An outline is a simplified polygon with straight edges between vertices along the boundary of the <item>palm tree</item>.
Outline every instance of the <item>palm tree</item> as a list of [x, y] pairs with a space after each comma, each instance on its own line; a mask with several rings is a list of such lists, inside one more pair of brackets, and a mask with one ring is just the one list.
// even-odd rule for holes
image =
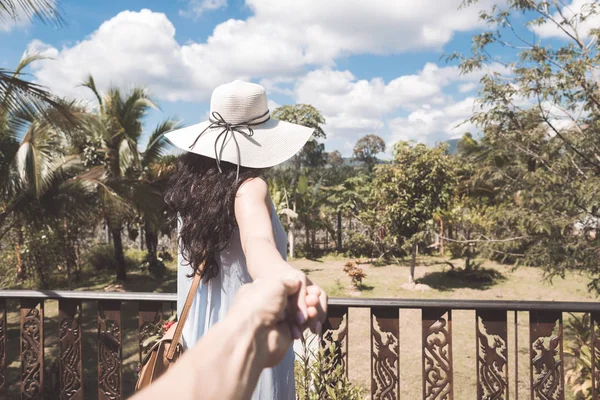
[[136, 207], [139, 211], [143, 218], [146, 246], [150, 263], [154, 262], [157, 258], [158, 239], [161, 228], [165, 226], [166, 222], [166, 206], [163, 195], [166, 186], [167, 180], [174, 168], [176, 156], [166, 156], [165, 154], [169, 146], [168, 142], [162, 136], [172, 130], [177, 129], [182, 125], [171, 119], [167, 119], [158, 125], [150, 136], [147, 148], [142, 154], [141, 161], [141, 173], [139, 179], [144, 184], [159, 190], [160, 197], [146, 207], [141, 204]]
[[144, 88], [135, 87], [124, 94], [117, 88], [110, 88], [106, 95], [102, 96], [98, 90], [92, 76], [82, 85], [88, 87], [95, 95], [98, 103], [97, 112], [100, 125], [95, 133], [102, 143], [106, 158], [107, 186], [127, 202], [128, 207], [123, 207], [122, 202], [116, 203], [114, 197], [102, 197], [105, 218], [112, 237], [117, 268], [116, 275], [118, 280], [126, 280], [125, 260], [122, 235], [123, 226], [127, 219], [131, 219], [134, 211], [143, 217], [151, 232], [157, 232], [158, 213], [163, 211], [164, 205], [161, 187], [153, 178], [150, 172], [153, 164], [161, 158], [167, 143], [162, 139], [162, 135], [177, 126], [174, 121], [168, 120], [160, 124], [151, 135], [149, 147], [142, 154], [138, 146], [142, 131], [142, 121], [149, 109], [158, 108]]
[[[88, 179], [86, 169], [79, 155], [71, 153], [69, 144], [73, 130], [80, 129], [80, 125], [74, 125], [72, 121], [83, 121], [86, 115], [85, 110], [75, 102], [61, 102], [61, 112], [49, 107], [42, 113], [29, 112], [15, 113], [3, 113], [0, 122], [0, 215], [0, 238], [12, 231], [16, 234], [17, 277], [21, 279], [25, 278], [24, 264], [21, 258], [21, 250], [26, 236], [34, 235], [48, 227], [62, 235], [65, 246], [64, 251], [70, 283], [73, 263], [72, 248], [67, 245], [77, 239], [72, 235], [66, 236], [74, 231], [70, 227], [77, 225], [76, 221], [90, 221], [90, 217], [94, 215], [94, 208], [90, 196], [95, 191], [96, 181]], [[42, 262], [36, 263], [36, 272], [42, 287], [47, 283], [44, 279], [46, 264]], [[64, 111], [69, 109], [70, 117], [64, 118]]]
[[[13, 112], [33, 109], [39, 112], [44, 110], [49, 106], [61, 111], [68, 116], [68, 110], [62, 109], [58, 100], [43, 87], [27, 81], [21, 78], [23, 68], [32, 62], [44, 58], [38, 53], [26, 53], [15, 71], [0, 68], [0, 97], [2, 101], [0, 105], [0, 114], [7, 112]], [[0, 0], [0, 21], [26, 19], [37, 19], [45, 23], [52, 23], [58, 26], [63, 25], [63, 19], [60, 13], [58, 2], [54, 0]]]

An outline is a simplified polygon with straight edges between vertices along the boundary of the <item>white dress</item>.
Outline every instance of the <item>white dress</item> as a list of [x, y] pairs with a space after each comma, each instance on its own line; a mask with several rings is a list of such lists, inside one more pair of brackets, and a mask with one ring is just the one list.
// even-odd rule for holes
[[[217, 257], [218, 274], [207, 282], [201, 282], [195, 297], [183, 330], [184, 348], [192, 347], [209, 329], [213, 325], [224, 317], [233, 301], [237, 290], [244, 284], [252, 281], [247, 269], [245, 257], [241, 245], [239, 232], [236, 227], [232, 236], [230, 245]], [[253, 400], [295, 400], [294, 371], [294, 352], [291, 345], [282, 361], [277, 367], [265, 369], [262, 373], [252, 397]], [[191, 270], [185, 263], [183, 257], [179, 253], [178, 262], [177, 309], [180, 314], [192, 281], [188, 276]], [[276, 245], [282, 257], [286, 259], [287, 243], [287, 236], [273, 207], [271, 217]], [[227, 346], [228, 342], [221, 345]]]

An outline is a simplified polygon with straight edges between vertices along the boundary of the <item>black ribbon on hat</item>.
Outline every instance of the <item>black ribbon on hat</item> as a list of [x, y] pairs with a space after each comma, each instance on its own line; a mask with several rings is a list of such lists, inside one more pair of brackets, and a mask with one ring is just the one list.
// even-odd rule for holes
[[[241, 156], [239, 144], [236, 137], [236, 133], [242, 134], [245, 137], [251, 137], [255, 134], [252, 126], [260, 125], [270, 120], [269, 109], [266, 112], [259, 116], [243, 122], [234, 124], [226, 122], [219, 112], [213, 111], [209, 120], [211, 123], [200, 133], [189, 147], [190, 151], [195, 146], [197, 142], [204, 133], [210, 129], [217, 129], [221, 128], [222, 130], [216, 137], [214, 146], [215, 154], [215, 158], [219, 172], [222, 172], [220, 164], [223, 151], [230, 137], [234, 140], [237, 150], [237, 164], [236, 181], [239, 177], [239, 172], [241, 160]], [[219, 140], [221, 140], [221, 146], [220, 151], [217, 150]], [[265, 117], [265, 116], [269, 115], [267, 119], [256, 122], [258, 120]]]

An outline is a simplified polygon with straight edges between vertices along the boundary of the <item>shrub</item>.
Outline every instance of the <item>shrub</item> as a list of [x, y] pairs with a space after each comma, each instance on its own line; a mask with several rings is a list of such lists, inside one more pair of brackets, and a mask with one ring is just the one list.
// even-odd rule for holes
[[367, 235], [359, 232], [351, 232], [345, 242], [345, 247], [348, 249], [346, 254], [350, 257], [359, 257], [364, 256], [371, 257], [379, 252], [376, 245]]
[[573, 361], [565, 365], [565, 376], [568, 386], [570, 386], [577, 399], [592, 399], [592, 351], [590, 347], [590, 315], [587, 313], [579, 317], [574, 314], [569, 313], [571, 317], [565, 325], [565, 353], [571, 357]]
[[99, 271], [108, 270], [114, 270], [116, 267], [116, 265], [113, 246], [105, 244], [101, 244], [93, 247], [89, 251], [86, 257], [87, 264], [95, 270]]
[[[94, 246], [90, 249], [86, 256], [86, 263], [97, 271], [105, 271], [107, 270], [112, 271], [116, 269], [116, 264], [113, 246], [106, 244], [102, 244]], [[130, 271], [139, 267], [145, 258], [145, 252], [138, 249], [127, 249], [125, 252], [125, 259], [126, 269]]]
[[[312, 350], [303, 339], [302, 354], [296, 354], [297, 358], [295, 365], [295, 377], [297, 396], [299, 400], [361, 400], [363, 389], [352, 383], [346, 376], [342, 366], [336, 362], [335, 356], [338, 352], [334, 342], [326, 348], [319, 347], [317, 351]], [[309, 341], [309, 345], [316, 338], [314, 337]]]
[[355, 261], [347, 261], [344, 267], [344, 271], [351, 279], [351, 283], [355, 288], [359, 288], [362, 284], [362, 280], [367, 276], [363, 269], [358, 265], [359, 259]]

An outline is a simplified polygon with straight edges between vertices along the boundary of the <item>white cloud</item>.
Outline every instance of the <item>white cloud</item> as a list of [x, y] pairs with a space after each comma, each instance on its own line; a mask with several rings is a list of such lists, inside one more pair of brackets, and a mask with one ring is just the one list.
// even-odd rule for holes
[[[104, 23], [86, 39], [72, 46], [50, 50], [57, 56], [55, 61], [38, 63], [35, 74], [39, 82], [62, 94], [72, 94], [85, 75], [93, 73], [100, 86], [130, 83], [149, 85], [156, 96], [169, 100], [206, 100], [215, 86], [233, 79], [288, 79], [298, 76], [315, 67], [334, 67], [337, 57], [355, 54], [377, 54], [398, 53], [409, 50], [439, 49], [450, 40], [455, 32], [468, 30], [478, 26], [477, 10], [481, 6], [457, 10], [462, 0], [406, 0], [394, 2], [387, 0], [374, 0], [370, 2], [359, 0], [308, 0], [300, 2], [293, 0], [245, 0], [254, 14], [245, 20], [231, 19], [216, 25], [210, 37], [203, 43], [192, 42], [181, 45], [175, 39], [175, 28], [164, 14], [145, 10], [138, 12], [124, 11]], [[197, 0], [190, 3], [201, 11], [226, 5], [226, 0]], [[493, 0], [482, 0], [486, 4]]]
[[17, 29], [28, 26], [31, 22], [27, 19], [21, 19], [15, 20], [7, 18], [5, 19], [0, 19], [0, 33], [5, 32], [9, 32], [13, 30], [13, 29]]
[[[463, 131], [453, 128], [471, 115], [473, 98], [457, 102], [443, 91], [446, 87], [457, 82], [474, 85], [480, 78], [482, 74], [462, 75], [456, 66], [441, 67], [433, 63], [428, 63], [417, 74], [403, 75], [387, 83], [379, 78], [369, 80], [359, 80], [349, 71], [341, 71], [325, 68], [313, 71], [298, 80], [295, 90], [296, 102], [312, 104], [323, 113], [327, 121], [328, 147], [339, 149], [344, 142], [353, 143], [365, 134], [377, 133], [391, 143], [406, 137], [431, 143], [446, 136], [453, 137]], [[407, 117], [397, 118], [398, 113], [410, 113]]]
[[477, 83], [473, 82], [467, 82], [469, 83], [460, 84], [458, 87], [459, 92], [462, 93], [466, 93], [471, 91], [475, 89], [478, 85]]
[[219, 9], [227, 6], [227, 0], [188, 0], [188, 5], [187, 9], [179, 10], [179, 14], [186, 17], [198, 18], [205, 12]]
[[[597, 28], [600, 26], [600, 7], [596, 0], [574, 0], [569, 4], [563, 6], [560, 11], [556, 10], [551, 16], [559, 23], [561, 23], [561, 27], [571, 34], [575, 33], [573, 29], [566, 24], [562, 24], [563, 20], [573, 21], [579, 34], [580, 38], [585, 39], [589, 37], [590, 29]], [[553, 22], [549, 21], [542, 25], [534, 27], [533, 30], [542, 37], [551, 37], [568, 38], [567, 34]], [[578, 15], [588, 15], [594, 10], [598, 13], [591, 16], [583, 21], [579, 21]]]
[[436, 142], [460, 137], [466, 132], [476, 132], [477, 128], [470, 122], [465, 122], [472, 116], [475, 104], [475, 98], [468, 97], [460, 101], [451, 103], [443, 107], [429, 108], [422, 108], [411, 113], [407, 117], [395, 118], [388, 122], [392, 132], [391, 141], [394, 142], [401, 140], [413, 140], [433, 144]]

